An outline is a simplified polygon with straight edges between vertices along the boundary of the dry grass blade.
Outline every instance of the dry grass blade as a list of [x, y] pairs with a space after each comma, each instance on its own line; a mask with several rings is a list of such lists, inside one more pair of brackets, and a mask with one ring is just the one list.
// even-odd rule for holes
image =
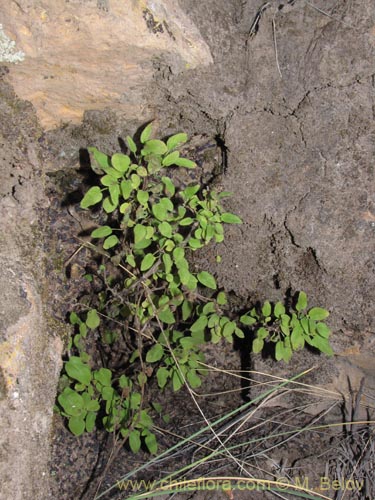
[[[361, 397], [365, 389], [364, 380], [355, 396], [346, 394], [351, 408], [345, 410], [347, 417], [344, 424], [340, 418], [342, 401], [342, 394], [300, 381], [298, 376], [290, 380], [268, 374], [253, 372], [246, 373], [220, 369], [205, 364], [206, 372], [221, 372], [224, 376], [252, 379], [259, 395], [250, 402], [213, 420], [203, 414], [200, 430], [186, 437], [173, 434], [178, 443], [121, 479], [118, 484], [124, 484], [128, 481], [135, 481], [147, 470], [161, 471], [172, 466], [172, 472], [162, 475], [162, 479], [155, 480], [147, 491], [124, 496], [122, 491], [121, 499], [138, 500], [169, 493], [179, 498], [183, 491], [190, 491], [198, 479], [216, 481], [219, 489], [225, 477], [230, 483], [230, 490], [236, 499], [235, 489], [238, 481], [246, 481], [250, 484], [269, 485], [269, 494], [285, 500], [302, 496], [309, 499], [329, 498], [323, 490], [318, 491], [315, 484], [303, 483], [298, 479], [304, 468], [296, 462], [314, 452], [316, 466], [323, 468], [320, 475], [362, 486], [355, 492], [349, 492], [344, 489], [334, 492], [336, 500], [356, 500], [374, 498], [375, 452], [373, 422], [369, 420], [358, 421], [362, 407]], [[211, 394], [191, 394], [198, 405], [198, 398], [209, 397]], [[283, 477], [284, 491], [280, 490], [278, 480]], [[290, 405], [290, 401], [298, 401], [298, 397], [305, 403]], [[324, 409], [316, 413], [317, 405], [323, 405]], [[102, 498], [112, 487], [96, 498]], [[176, 469], [175, 462], [181, 462], [180, 468]], [[289, 490], [285, 492], [285, 480]], [[291, 452], [295, 459], [288, 458]], [[301, 455], [301, 445], [305, 449]], [[317, 438], [319, 444], [314, 447]]]

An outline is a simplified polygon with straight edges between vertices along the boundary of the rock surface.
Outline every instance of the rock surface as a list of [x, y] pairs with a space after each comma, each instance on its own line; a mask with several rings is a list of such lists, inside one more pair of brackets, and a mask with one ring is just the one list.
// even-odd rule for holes
[[194, 25], [173, 0], [135, 2], [130, 0], [77, 0], [58, 2], [51, 0], [41, 0], [34, 2], [10, 0], [3, 5], [0, 18], [5, 34], [16, 43], [17, 49], [24, 54], [24, 60], [11, 70], [10, 80], [19, 97], [29, 100], [34, 105], [42, 125], [46, 128], [52, 128], [62, 122], [80, 122], [85, 110], [110, 107], [127, 112], [128, 118], [141, 117], [145, 119], [152, 117], [151, 99], [147, 94], [147, 87], [153, 75], [153, 67], [164, 60], [172, 72], [212, 62], [210, 51]]
[[[0, 458], [0, 474], [5, 478], [6, 498], [45, 498], [46, 483], [40, 482], [48, 455], [48, 431], [62, 346], [49, 340], [42, 316], [44, 298], [38, 284], [43, 282], [42, 249], [33, 243], [41, 236], [33, 230], [40, 215], [34, 208], [44, 202], [41, 171], [79, 168], [79, 149], [94, 145], [110, 154], [119, 149], [118, 138], [133, 133], [151, 117], [157, 117], [160, 136], [182, 130], [221, 142], [222, 174], [216, 181], [235, 194], [226, 207], [242, 216], [244, 225], [227, 228], [225, 244], [199, 255], [196, 261], [216, 274], [219, 284], [246, 303], [264, 299], [281, 300], [289, 290], [306, 290], [312, 304], [330, 308], [335, 358], [319, 358], [307, 351], [296, 357], [292, 367], [254, 357], [255, 368], [284, 377], [318, 363], [310, 382], [348, 396], [348, 377], [356, 389], [366, 377], [366, 398], [375, 397], [374, 349], [375, 260], [374, 97], [375, 16], [371, 0], [338, 3], [334, 0], [282, 2], [270, 2], [255, 24], [262, 1], [181, 0], [179, 4], [164, 1], [165, 11], [157, 11], [156, 2], [66, 1], [64, 5], [48, 0], [33, 2], [11, 0], [3, 7], [0, 19], [7, 36], [26, 54], [25, 61], [11, 67], [7, 78], [19, 96], [32, 101], [44, 128], [50, 129], [62, 121], [72, 123], [44, 134], [29, 105], [13, 96], [6, 85], [1, 87], [2, 117], [1, 191], [3, 286], [1, 347], [0, 402], [5, 431], [0, 437], [7, 453]], [[238, 369], [238, 355], [218, 356], [217, 361]], [[59, 498], [70, 498], [80, 471], [76, 467], [74, 480]], [[39, 140], [48, 151], [48, 162], [40, 155]], [[40, 458], [34, 463], [31, 459], [37, 448]], [[12, 487], [15, 477], [20, 478], [18, 490]], [[38, 429], [41, 413], [48, 417]], [[216, 254], [222, 255], [222, 264], [216, 264]], [[124, 16], [129, 16], [129, 26], [124, 26]], [[39, 359], [46, 360], [38, 373]], [[23, 379], [19, 388], [15, 378]]]
[[0, 282], [2, 293], [0, 312], [0, 469], [1, 482], [0, 499], [47, 498], [49, 474], [48, 468], [50, 429], [56, 386], [61, 366], [62, 343], [54, 330], [50, 317], [45, 311], [44, 285], [45, 281], [41, 226], [38, 211], [47, 204], [40, 167], [40, 159], [36, 139], [41, 132], [31, 105], [18, 99], [7, 85], [0, 78], [0, 145], [1, 149], [0, 158], [0, 217], [1, 221], [0, 254], [1, 263]]

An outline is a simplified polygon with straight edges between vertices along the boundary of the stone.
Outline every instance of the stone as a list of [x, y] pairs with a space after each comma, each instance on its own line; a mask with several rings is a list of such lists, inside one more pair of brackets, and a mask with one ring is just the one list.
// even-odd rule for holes
[[19, 62], [11, 68], [9, 79], [18, 96], [33, 103], [43, 128], [52, 129], [62, 122], [80, 123], [85, 110], [112, 107], [124, 112], [129, 119], [139, 117], [150, 119], [153, 113], [148, 101], [147, 87], [153, 76], [153, 69], [162, 62], [173, 74], [213, 62], [210, 50], [196, 27], [173, 0], [160, 0], [136, 2], [130, 0], [92, 1], [74, 0], [62, 2], [51, 0], [39, 0], [31, 3], [25, 0], [12, 0], [3, 4], [1, 19], [5, 35], [16, 47], [11, 46], [13, 53], [24, 54], [24, 61], [16, 58]]

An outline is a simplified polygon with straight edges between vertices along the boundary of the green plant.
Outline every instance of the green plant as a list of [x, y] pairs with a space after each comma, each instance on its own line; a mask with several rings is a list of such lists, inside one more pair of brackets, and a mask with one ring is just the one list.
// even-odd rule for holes
[[[222, 338], [232, 343], [234, 336], [242, 338], [246, 335], [240, 325], [252, 328], [259, 326], [253, 345], [254, 352], [260, 352], [266, 339], [276, 342], [276, 359], [289, 360], [293, 350], [303, 347], [301, 338], [323, 352], [329, 352], [326, 342], [328, 334], [322, 321], [329, 314], [316, 307], [303, 316], [305, 294], [301, 291], [295, 313], [288, 314], [279, 302], [274, 308], [267, 301], [259, 313], [254, 308], [238, 320], [226, 313], [227, 299], [225, 292], [217, 290], [215, 277], [206, 270], [192, 270], [188, 255], [214, 241], [218, 244], [224, 240], [223, 223], [240, 224], [241, 218], [224, 210], [221, 200], [231, 193], [210, 191], [196, 183], [180, 189], [167, 174], [169, 168], [196, 168], [195, 162], [180, 156], [178, 148], [188, 140], [185, 133], [174, 134], [166, 142], [151, 138], [151, 124], [141, 134], [139, 148], [131, 137], [127, 137], [129, 155], [117, 153], [110, 157], [93, 148], [88, 148], [92, 158], [92, 168], [99, 182], [86, 192], [81, 202], [82, 209], [99, 206], [103, 224], [93, 230], [91, 236], [98, 244], [89, 246], [97, 255], [91, 266], [92, 270], [84, 276], [93, 286], [93, 294], [69, 316], [75, 331], [68, 348], [71, 355], [65, 363], [58, 399], [58, 411], [67, 418], [70, 430], [77, 435], [101, 425], [110, 432], [120, 433], [127, 440], [132, 451], [137, 452], [143, 444], [152, 454], [157, 452], [156, 438], [153, 432], [153, 413], [161, 409], [151, 402], [148, 389], [150, 380], [156, 378], [159, 388], [164, 389], [169, 383], [175, 392], [186, 383], [193, 389], [201, 386], [203, 373], [201, 363], [204, 359], [201, 346], [206, 342], [218, 343]], [[95, 334], [102, 346], [102, 364], [90, 356], [87, 347]], [[117, 362], [111, 361], [111, 354], [119, 351], [123, 354]]]
[[250, 326], [255, 330], [255, 337], [253, 341], [252, 349], [254, 353], [258, 353], [263, 350], [265, 342], [269, 341], [275, 343], [275, 357], [277, 361], [282, 360], [287, 362], [291, 359], [293, 352], [302, 349], [307, 344], [328, 355], [332, 355], [333, 351], [329, 343], [329, 338], [331, 331], [324, 321], [329, 315], [328, 311], [319, 307], [315, 307], [307, 311], [307, 297], [305, 293], [301, 291], [298, 296], [296, 304], [287, 311], [285, 307], [281, 302], [277, 302], [274, 306], [268, 301], [264, 302], [263, 306], [258, 309], [254, 308], [240, 317], [240, 321], [243, 325]]

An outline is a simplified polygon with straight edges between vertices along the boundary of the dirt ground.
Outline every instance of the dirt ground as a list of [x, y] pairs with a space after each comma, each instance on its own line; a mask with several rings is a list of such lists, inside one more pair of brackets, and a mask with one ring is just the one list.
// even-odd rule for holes
[[[249, 434], [264, 440], [264, 449], [240, 448], [236, 461], [225, 459], [216, 466], [202, 466], [198, 474], [241, 475], [240, 460], [250, 463], [248, 469], [255, 475], [268, 471], [268, 478], [308, 476], [315, 488], [320, 478], [333, 473], [334, 457], [342, 456], [342, 463], [359, 460], [358, 445], [370, 449], [369, 461], [374, 460], [373, 434], [366, 426], [351, 434], [345, 427], [299, 435], [290, 441], [277, 438], [271, 444], [265, 437], [289, 426], [295, 429], [311, 423], [328, 424], [352, 418], [372, 419], [375, 388], [374, 348], [375, 344], [374, 304], [375, 294], [375, 193], [374, 170], [375, 144], [375, 11], [372, 0], [272, 0], [268, 2], [261, 0], [179, 0], [209, 45], [215, 62], [208, 67], [176, 74], [161, 61], [155, 62], [154, 79], [147, 96], [153, 108], [159, 137], [180, 131], [218, 143], [214, 180], [215, 186], [235, 193], [226, 206], [242, 218], [244, 225], [227, 227], [225, 243], [196, 255], [196, 264], [214, 273], [220, 286], [230, 294], [236, 304], [246, 305], [263, 299], [282, 300], [289, 291], [306, 290], [312, 304], [331, 310], [332, 344], [336, 355], [329, 359], [304, 351], [291, 365], [277, 365], [270, 359], [252, 358], [251, 369], [285, 378], [313, 366], [318, 367], [302, 381], [331, 390], [329, 398], [322, 390], [314, 395], [293, 391], [259, 409], [247, 423]], [[57, 130], [29, 134], [44, 162], [49, 208], [41, 207], [45, 234], [46, 272], [49, 278], [48, 305], [55, 319], [63, 324], [83, 282], [73, 274], [67, 277], [65, 263], [76, 248], [75, 234], [81, 229], [74, 212], [80, 200], [80, 152], [91, 145], [110, 154], [119, 150], [118, 138], [133, 134], [143, 124], [142, 120], [130, 122], [110, 108], [103, 112], [87, 111], [80, 126], [66, 124]], [[113, 444], [99, 432], [75, 439], [55, 416], [50, 475], [50, 498], [65, 500], [94, 498], [90, 484], [109, 456]], [[232, 374], [213, 373], [208, 377], [199, 402], [207, 418], [213, 418], [243, 404], [240, 381]], [[167, 431], [185, 435], [202, 426], [202, 417], [188, 394], [154, 393], [172, 417]], [[103, 479], [102, 491], [149, 458], [144, 454], [134, 455], [122, 450]], [[220, 344], [207, 352], [208, 362], [215, 367], [238, 372], [246, 368], [239, 351]], [[224, 492], [177, 493], [173, 498], [209, 499], [276, 498], [268, 492], [232, 491]], [[193, 450], [148, 468], [142, 479], [157, 479], [192, 459]], [[374, 484], [348, 498], [369, 500]], [[169, 433], [160, 434], [161, 448], [166, 449], [175, 442]], [[364, 376], [361, 404], [371, 409], [361, 410], [355, 395]], [[101, 498], [128, 498], [117, 488]], [[330, 498], [341, 498], [336, 490], [320, 491]], [[241, 443], [241, 432], [232, 442]], [[218, 253], [223, 258], [219, 265], [215, 259]]]

